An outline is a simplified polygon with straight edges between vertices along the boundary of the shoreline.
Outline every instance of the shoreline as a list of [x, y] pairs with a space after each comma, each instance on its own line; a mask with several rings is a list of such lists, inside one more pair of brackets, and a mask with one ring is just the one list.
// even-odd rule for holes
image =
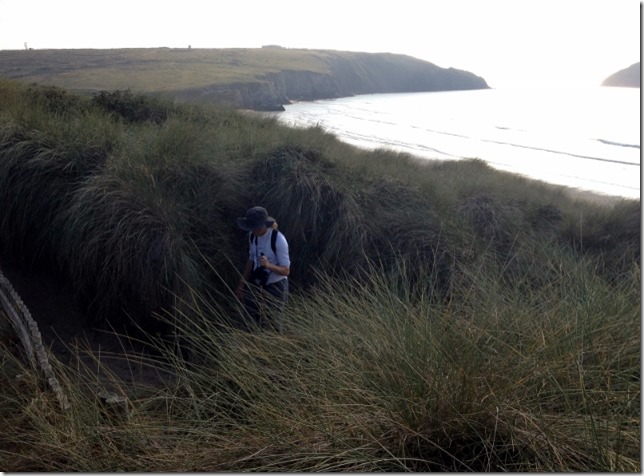
[[[269, 116], [290, 127], [307, 128], [314, 123], [344, 142], [365, 150], [384, 148], [431, 160], [455, 160], [478, 158], [496, 169], [552, 184], [619, 199], [640, 200], [641, 190], [639, 112], [631, 100], [638, 90], [597, 86], [578, 90], [568, 98], [569, 88], [547, 88], [545, 95], [530, 96], [529, 89], [492, 96], [476, 91], [454, 91], [433, 93], [369, 94], [318, 102], [307, 101], [292, 103], [282, 114]], [[607, 114], [588, 116], [582, 106], [592, 100]], [[561, 100], [560, 109], [551, 109]]]

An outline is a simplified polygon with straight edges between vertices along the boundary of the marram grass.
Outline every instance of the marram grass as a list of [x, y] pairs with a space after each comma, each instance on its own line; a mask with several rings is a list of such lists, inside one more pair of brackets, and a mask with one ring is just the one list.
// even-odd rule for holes
[[[640, 203], [636, 201], [592, 201], [577, 199], [564, 190], [492, 170], [481, 161], [432, 162], [386, 151], [360, 151], [338, 141], [319, 128], [288, 129], [261, 115], [183, 106], [122, 93], [104, 97], [108, 102], [78, 98], [56, 88], [20, 87], [0, 81], [0, 257], [54, 272], [70, 283], [95, 326], [124, 324], [140, 329], [154, 355], [123, 355], [134, 376], [142, 368], [159, 373], [165, 385], [151, 387], [122, 380], [82, 348], [76, 349], [82, 364], [72, 367], [51, 358], [73, 408], [65, 414], [34, 373], [13, 356], [12, 342], [3, 340], [0, 413], [7, 429], [0, 438], [0, 467], [12, 471], [547, 471], [640, 471]], [[245, 257], [246, 235], [235, 228], [235, 218], [257, 203], [265, 205], [289, 239], [293, 262], [284, 336], [238, 330], [245, 317], [232, 293]], [[105, 388], [129, 397], [129, 419], [117, 419], [101, 407], [97, 394]]]
[[[3, 467], [14, 470], [115, 471], [535, 471], [540, 472], [639, 471], [639, 292], [636, 286], [607, 293], [602, 284], [586, 277], [588, 264], [580, 264], [573, 277], [563, 274], [553, 285], [577, 298], [562, 302], [558, 294], [546, 291], [529, 299], [520, 299], [521, 291], [501, 282], [490, 271], [476, 281], [466, 300], [448, 307], [433, 301], [431, 287], [413, 290], [394, 282], [375, 265], [367, 283], [323, 278], [314, 291], [291, 300], [285, 315], [285, 335], [244, 331], [215, 325], [211, 315], [222, 312], [195, 297], [181, 320], [182, 344], [191, 350], [191, 359], [186, 362], [171, 341], [156, 340], [162, 357], [146, 361], [167, 373], [167, 388], [142, 390], [131, 401], [128, 421], [111, 420], [98, 409], [92, 395], [101, 385], [89, 373], [65, 369], [65, 385], [74, 409], [69, 415], [55, 408], [55, 400], [35, 387], [24, 368], [19, 390], [12, 379], [3, 398], [11, 400], [16, 426], [4, 435]], [[111, 387], [130, 395], [133, 389], [113, 378]], [[38, 453], [26, 451], [27, 445], [44, 449]]]
[[[261, 115], [199, 108], [118, 92], [90, 99], [77, 97], [56, 88], [20, 87], [5, 81], [0, 89], [6, 100], [0, 123], [0, 206], [0, 242], [7, 253], [29, 265], [55, 266], [74, 283], [80, 299], [99, 323], [120, 318], [144, 322], [151, 313], [171, 309], [186, 287], [212, 293], [213, 268], [230, 287], [238, 279], [236, 263], [244, 262], [244, 236], [234, 227], [234, 219], [256, 203], [266, 206], [289, 238], [293, 260], [293, 285], [305, 288], [314, 282], [313, 271], [363, 273], [366, 257], [394, 266], [396, 259], [421, 262], [420, 274], [430, 272], [446, 300], [459, 269], [476, 263], [476, 254], [493, 247], [500, 261], [507, 260], [514, 247], [535, 248], [534, 242], [548, 241], [589, 253], [604, 262], [602, 272], [617, 277], [639, 259], [639, 201], [597, 206], [566, 197], [559, 189], [498, 172], [477, 161], [434, 163], [382, 150], [368, 153], [341, 143], [319, 129], [288, 129]], [[211, 265], [203, 267], [202, 255]]]

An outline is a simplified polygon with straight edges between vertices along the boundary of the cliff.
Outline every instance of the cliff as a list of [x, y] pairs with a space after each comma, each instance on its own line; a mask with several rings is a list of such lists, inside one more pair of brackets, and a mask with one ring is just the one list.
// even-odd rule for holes
[[602, 82], [602, 86], [627, 87], [634, 87], [639, 88], [641, 83], [641, 72], [640, 74], [641, 65], [639, 61], [629, 67], [621, 70], [611, 75]]
[[452, 68], [441, 68], [429, 62], [403, 55], [376, 53], [325, 52], [320, 52], [326, 71], [321, 72], [296, 69], [288, 69], [259, 75], [251, 81], [178, 90], [172, 91], [175, 96], [184, 100], [197, 100], [225, 104], [233, 107], [260, 110], [283, 110], [283, 105], [295, 101], [306, 101], [351, 96], [359, 94], [487, 89], [489, 87], [484, 79], [469, 72]]
[[469, 72], [452, 68], [442, 68], [432, 63], [404, 55], [384, 53], [371, 53], [275, 48], [241, 49], [180, 49], [154, 48], [149, 49], [0, 51], [0, 77], [57, 86], [78, 92], [94, 93], [103, 90], [129, 89], [140, 93], [161, 93], [182, 100], [216, 103], [238, 108], [262, 110], [279, 110], [291, 101], [327, 99], [359, 94], [484, 89], [489, 87], [484, 79]]

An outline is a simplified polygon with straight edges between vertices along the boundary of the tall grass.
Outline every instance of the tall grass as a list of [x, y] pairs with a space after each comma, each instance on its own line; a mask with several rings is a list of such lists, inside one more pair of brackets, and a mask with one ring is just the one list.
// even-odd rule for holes
[[0, 126], [0, 202], [5, 213], [0, 218], [0, 240], [5, 253], [31, 263], [51, 263], [71, 280], [81, 299], [98, 322], [123, 316], [125, 321], [144, 321], [153, 312], [171, 309], [187, 287], [213, 293], [221, 283], [212, 273], [213, 268], [229, 287], [239, 278], [236, 264], [244, 261], [245, 237], [234, 227], [234, 218], [258, 203], [267, 207], [289, 239], [293, 261], [293, 284], [304, 289], [315, 282], [314, 271], [364, 273], [367, 257], [392, 267], [401, 258], [414, 266], [417, 281], [429, 273], [446, 301], [457, 269], [476, 262], [475, 255], [492, 246], [502, 263], [515, 247], [532, 248], [532, 238], [555, 240], [604, 260], [604, 273], [618, 276], [639, 260], [639, 202], [600, 208], [567, 198], [557, 189], [494, 171], [479, 161], [434, 164], [386, 151], [367, 153], [344, 145], [317, 128], [302, 130], [284, 128], [271, 119], [224, 110], [206, 110], [124, 92], [103, 93], [89, 101], [56, 88], [22, 87], [3, 81], [2, 94], [7, 100]]
[[[141, 388], [110, 373], [100, 358], [80, 349], [76, 368], [53, 360], [74, 410], [63, 414], [32, 371], [12, 357], [11, 342], [3, 341], [0, 412], [8, 430], [0, 438], [0, 464], [9, 470], [132, 471], [217, 470], [342, 471], [640, 471], [640, 203], [636, 201], [591, 201], [578, 199], [561, 189], [492, 170], [481, 161], [429, 162], [382, 150], [367, 153], [343, 144], [319, 129], [287, 129], [268, 118], [226, 110], [201, 109], [123, 93], [104, 94], [101, 100], [80, 99], [56, 88], [20, 87], [5, 81], [0, 82], [0, 258], [53, 271], [70, 283], [95, 325], [137, 328], [157, 356], [123, 355], [131, 369], [146, 367], [168, 377], [161, 387]], [[255, 204], [266, 206], [290, 242], [293, 292], [286, 310], [284, 336], [238, 330], [245, 316], [231, 292], [246, 256], [247, 236], [235, 227], [235, 218]], [[129, 398], [129, 417], [124, 420], [103, 407], [97, 394], [106, 387]]]
[[[462, 298], [446, 307], [431, 296], [435, 291], [428, 282], [410, 289], [402, 266], [394, 277], [374, 263], [369, 281], [321, 278], [313, 291], [293, 298], [285, 313], [285, 335], [250, 333], [216, 325], [211, 316], [221, 311], [195, 295], [179, 324], [193, 356], [186, 362], [170, 342], [156, 341], [164, 359], [147, 361], [173, 374], [166, 388], [130, 398], [130, 416], [127, 422], [105, 413], [92, 399], [100, 387], [88, 371], [81, 374], [67, 369], [66, 390], [72, 396], [73, 414], [63, 414], [53, 408], [55, 401], [33, 387], [6, 391], [22, 421], [3, 437], [3, 467], [16, 470], [111, 471], [522, 471], [553, 472], [640, 471], [639, 288], [636, 278], [629, 287], [612, 290], [590, 273], [593, 264], [567, 255], [552, 256], [549, 265], [559, 270], [558, 278], [531, 295], [503, 280], [492, 257], [464, 289], [456, 289]], [[114, 378], [111, 384], [121, 394], [133, 392]], [[29, 444], [42, 449], [37, 453], [22, 450]]]

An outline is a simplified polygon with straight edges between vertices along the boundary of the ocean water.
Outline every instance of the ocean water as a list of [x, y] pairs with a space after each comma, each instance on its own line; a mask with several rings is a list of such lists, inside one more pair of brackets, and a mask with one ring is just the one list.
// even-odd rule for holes
[[319, 126], [334, 134], [341, 140], [362, 148], [371, 149], [385, 147], [430, 159], [455, 160], [466, 158], [480, 158], [494, 167], [547, 182], [614, 196], [639, 198], [641, 177], [640, 166], [640, 89], [630, 88], [581, 87], [577, 88], [516, 88], [445, 92], [365, 95], [337, 99], [295, 103], [285, 106], [286, 111], [275, 114], [281, 122], [294, 127]]

